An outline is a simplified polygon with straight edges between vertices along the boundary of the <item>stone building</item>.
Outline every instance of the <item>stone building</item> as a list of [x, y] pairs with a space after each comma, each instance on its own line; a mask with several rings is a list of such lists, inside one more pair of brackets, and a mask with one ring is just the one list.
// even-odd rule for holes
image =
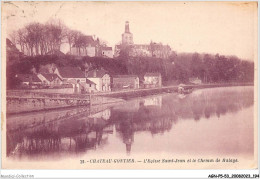
[[113, 88], [114, 90], [127, 89], [138, 89], [139, 87], [139, 77], [136, 75], [115, 75], [117, 76], [113, 76]]
[[101, 47], [101, 53], [102, 57], [107, 58], [113, 58], [113, 52], [112, 47]]
[[66, 83], [70, 83], [70, 81], [82, 82], [86, 82], [85, 74], [84, 73], [80, 68], [72, 67], [59, 67], [55, 69], [54, 72], [56, 74], [61, 78], [63, 83], [66, 84]]
[[71, 49], [71, 55], [80, 56], [86, 56], [93, 57], [98, 55], [99, 44], [97, 40], [96, 40], [91, 36], [85, 36], [84, 40], [85, 46], [83, 47], [84, 46], [80, 47], [76, 47], [74, 44], [73, 47]]
[[110, 76], [107, 71], [106, 71], [102, 69], [94, 69], [96, 70], [86, 71], [86, 75], [85, 73], [87, 79], [95, 83], [96, 85], [96, 87], [97, 91], [102, 92], [112, 91], [111, 90], [111, 83]]
[[62, 80], [57, 74], [47, 73], [41, 73], [37, 75], [39, 79], [41, 79], [43, 87], [44, 86], [60, 86], [62, 84]]
[[172, 51], [169, 45], [164, 45], [161, 43], [149, 42], [151, 43], [145, 44], [135, 44], [133, 40], [133, 34], [130, 32], [129, 23], [130, 22], [126, 21], [125, 26], [125, 31], [122, 35], [122, 38], [121, 43], [116, 45], [115, 47], [114, 56], [117, 57], [119, 56], [121, 51], [127, 51], [128, 55], [134, 57], [140, 56], [143, 57], [147, 57], [164, 58], [169, 58], [170, 54], [171, 56]]
[[89, 57], [98, 57], [113, 58], [113, 52], [112, 47], [107, 47], [101, 44], [98, 38], [96, 39], [95, 37], [91, 36], [84, 36], [84, 41], [83, 45], [79, 47], [75, 46], [75, 44], [72, 46], [70, 55], [72, 55], [80, 57], [88, 56]]

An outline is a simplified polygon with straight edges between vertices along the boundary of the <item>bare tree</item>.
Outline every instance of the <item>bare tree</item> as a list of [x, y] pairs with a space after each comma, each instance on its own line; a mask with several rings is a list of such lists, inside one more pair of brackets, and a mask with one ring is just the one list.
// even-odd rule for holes
[[66, 40], [69, 45], [70, 51], [70, 55], [72, 52], [72, 46], [74, 43], [74, 41], [75, 31], [72, 30], [68, 28], [65, 28], [64, 31], [65, 36]]
[[98, 44], [99, 45], [102, 47], [107, 47], [107, 41], [103, 40], [104, 39], [97, 38]]
[[[25, 54], [31, 56], [38, 55], [53, 54], [56, 50], [60, 50], [62, 43], [68, 43], [70, 48], [70, 53], [72, 53], [72, 47], [75, 47], [77, 50], [77, 54], [80, 55], [82, 51], [86, 50], [87, 44], [91, 43], [89, 37], [85, 35], [79, 31], [72, 30], [64, 25], [62, 21], [55, 19], [50, 19], [46, 24], [42, 24], [35, 22], [31, 23], [9, 35], [13, 38], [13, 42], [20, 47], [21, 51]], [[102, 45], [106, 47], [106, 42], [102, 40]]]

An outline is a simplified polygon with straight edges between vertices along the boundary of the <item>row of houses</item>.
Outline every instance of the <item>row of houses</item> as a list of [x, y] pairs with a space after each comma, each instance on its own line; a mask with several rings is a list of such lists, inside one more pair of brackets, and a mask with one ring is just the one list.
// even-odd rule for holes
[[[161, 74], [159, 73], [146, 73], [141, 81], [137, 75], [115, 75], [111, 76], [106, 70], [102, 69], [97, 69], [83, 72], [81, 69], [74, 67], [57, 67], [53, 73], [26, 74], [17, 74], [16, 77], [20, 80], [23, 87], [32, 88], [71, 88], [71, 91], [75, 93], [81, 93], [108, 92], [113, 90], [132, 89], [138, 89], [142, 85], [143, 88], [161, 87], [162, 83]], [[140, 86], [140, 81], [142, 82]]]

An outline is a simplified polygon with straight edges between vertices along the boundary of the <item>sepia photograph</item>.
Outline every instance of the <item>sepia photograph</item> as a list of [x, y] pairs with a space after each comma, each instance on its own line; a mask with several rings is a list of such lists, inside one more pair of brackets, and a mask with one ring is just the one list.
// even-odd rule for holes
[[[173, 2], [110, 2], [22, 1], [2, 1], [1, 46], [2, 50], [1, 109], [2, 169], [258, 169], [258, 75], [258, 2], [191, 2], [187, 1]], [[259, 179], [259, 174], [251, 177]]]

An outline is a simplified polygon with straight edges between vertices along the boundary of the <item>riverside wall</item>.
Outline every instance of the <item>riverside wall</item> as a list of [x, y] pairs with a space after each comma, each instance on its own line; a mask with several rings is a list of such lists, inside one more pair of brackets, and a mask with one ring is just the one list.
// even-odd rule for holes
[[[130, 98], [145, 96], [153, 95], [163, 93], [168, 93], [177, 92], [179, 86], [163, 86], [165, 87], [153, 88], [124, 90], [120, 91], [114, 91], [105, 93], [83, 94], [73, 94], [53, 93], [37, 92], [22, 90], [8, 90], [6, 93], [6, 105], [7, 113], [14, 114], [12, 113], [30, 112], [35, 111], [52, 109], [78, 106], [89, 105], [112, 104], [118, 103]], [[228, 83], [226, 84], [212, 84], [190, 85], [184, 85], [187, 87], [196, 89], [203, 88], [228, 87], [233, 86], [253, 86], [253, 83]]]
[[7, 91], [6, 98], [6, 104], [7, 114], [16, 113], [27, 112], [51, 109], [78, 106], [87, 105], [91, 104], [90, 103], [90, 99], [89, 95], [69, 94], [50, 93], [36, 92], [29, 91], [23, 90], [13, 90], [11, 91]]
[[[37, 92], [33, 91], [19, 90], [9, 90], [6, 94], [6, 104], [7, 114], [12, 114], [25, 112], [29, 112], [54, 109], [60, 108], [80, 106], [95, 106], [102, 105], [113, 104], [121, 102], [124, 102], [124, 100], [103, 96], [98, 96], [87, 94], [71, 94], [53, 93]], [[91, 109], [96, 109], [95, 107]]]

